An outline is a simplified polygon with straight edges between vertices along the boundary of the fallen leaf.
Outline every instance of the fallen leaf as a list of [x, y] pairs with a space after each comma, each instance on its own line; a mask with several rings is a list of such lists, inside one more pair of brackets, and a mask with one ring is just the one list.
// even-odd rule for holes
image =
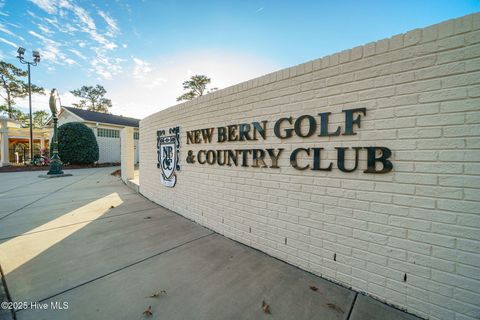
[[167, 294], [166, 290], [160, 290], [158, 291], [157, 291], [153, 293], [149, 296], [146, 297], [151, 298], [155, 298], [160, 296], [160, 294], [164, 294], [167, 295]]
[[114, 171], [110, 174], [113, 176], [121, 176], [121, 169], [119, 169]]
[[310, 286], [309, 288], [313, 291], [318, 291], [318, 288], [315, 286]]
[[270, 309], [269, 303], [268, 305], [263, 299], [262, 304], [262, 311], [263, 309], [264, 313], [269, 314], [271, 314]]
[[331, 303], [327, 303], [327, 306], [332, 309], [338, 312], [343, 313], [345, 312], [341, 309], [342, 308], [336, 306], [335, 304]]
[[151, 305], [150, 307], [149, 305], [148, 309], [143, 312], [143, 315], [148, 316], [152, 316], [153, 314]]

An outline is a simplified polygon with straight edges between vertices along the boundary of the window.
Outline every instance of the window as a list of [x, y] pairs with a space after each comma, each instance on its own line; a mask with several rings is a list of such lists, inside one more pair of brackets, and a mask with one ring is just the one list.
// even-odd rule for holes
[[98, 127], [97, 132], [98, 137], [117, 138], [121, 137], [120, 136], [120, 132], [119, 130], [100, 128], [99, 129]]
[[133, 136], [135, 140], [139, 140], [139, 132], [135, 132], [134, 131]]

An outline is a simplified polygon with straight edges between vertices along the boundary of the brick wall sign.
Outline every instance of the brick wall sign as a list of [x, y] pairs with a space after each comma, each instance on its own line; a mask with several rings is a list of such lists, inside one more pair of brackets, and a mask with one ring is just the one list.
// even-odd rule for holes
[[[317, 119], [311, 115], [302, 115], [294, 121], [291, 116], [278, 119], [275, 123], [273, 131], [277, 139], [287, 139], [295, 135], [302, 138], [314, 136], [326, 138], [342, 135], [356, 135], [354, 125], [361, 127], [361, 114], [366, 115], [366, 108], [344, 109], [344, 128], [338, 126], [333, 132], [329, 132], [328, 120], [330, 112], [318, 113], [320, 121], [317, 128]], [[224, 166], [236, 166], [260, 168], [280, 168], [278, 162], [284, 151], [284, 148], [250, 149], [201, 149], [195, 155], [193, 151], [189, 149], [186, 162], [191, 164], [195, 163]], [[236, 124], [219, 127], [192, 130], [187, 132], [187, 144], [212, 144], [212, 139], [219, 143], [239, 141], [256, 141], [260, 139], [266, 140], [268, 120], [260, 122]], [[362, 147], [355, 146], [351, 148], [347, 147], [335, 147], [336, 153], [336, 168], [344, 172], [353, 172], [358, 168], [360, 150], [365, 150], [367, 154], [367, 165], [363, 173], [386, 173], [392, 170], [392, 164], [389, 159], [392, 153], [389, 148], [376, 146]], [[322, 166], [322, 153], [329, 152], [322, 147], [300, 147], [293, 150], [289, 156], [290, 165], [297, 170], [331, 171], [333, 166], [331, 161]], [[345, 167], [345, 154], [350, 150], [354, 155], [354, 165], [350, 168]], [[309, 157], [306, 164], [300, 165], [298, 159], [302, 153]], [[381, 169], [377, 169], [377, 163], [381, 163]], [[287, 128], [282, 128], [283, 123], [287, 123]]]
[[474, 14], [394, 36], [266, 75], [163, 110], [142, 120], [140, 126], [140, 192], [153, 201], [226, 236], [316, 274], [428, 319], [480, 319], [480, 14]]
[[160, 176], [162, 184], [167, 187], [174, 187], [176, 183], [176, 171], [180, 170], [179, 160], [180, 138], [180, 127], [175, 127], [167, 130], [157, 130], [157, 157], [158, 159], [157, 166], [161, 171], [161, 176]]

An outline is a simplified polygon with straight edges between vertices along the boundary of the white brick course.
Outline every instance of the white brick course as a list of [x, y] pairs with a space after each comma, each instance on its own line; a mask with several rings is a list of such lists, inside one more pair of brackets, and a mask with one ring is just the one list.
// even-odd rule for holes
[[[164, 110], [140, 121], [140, 191], [148, 198], [222, 234], [319, 275], [368, 294], [423, 317], [433, 319], [480, 319], [480, 85], [480, 14], [474, 14], [358, 47], [257, 78]], [[300, 147], [325, 147], [325, 159], [336, 160], [335, 146], [386, 146], [392, 150], [393, 171], [383, 175], [368, 175], [359, 170], [349, 173], [334, 170], [329, 172], [299, 171], [290, 166], [288, 156], [293, 149]], [[273, 135], [273, 122], [282, 117], [331, 112], [330, 126], [332, 130], [342, 123], [341, 110], [365, 106], [368, 111], [356, 136], [319, 137], [279, 139]], [[279, 162], [280, 169], [191, 164], [185, 162], [187, 150], [248, 148], [285, 148]], [[186, 145], [186, 131], [263, 120], [268, 120], [267, 140]], [[177, 185], [173, 188], [162, 187], [157, 166], [156, 130], [181, 127], [181, 171], [177, 172]], [[366, 167], [365, 155], [361, 154], [359, 166]]]

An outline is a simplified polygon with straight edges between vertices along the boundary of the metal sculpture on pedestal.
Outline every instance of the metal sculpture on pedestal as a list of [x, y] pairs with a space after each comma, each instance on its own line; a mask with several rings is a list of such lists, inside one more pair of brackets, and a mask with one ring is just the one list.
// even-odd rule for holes
[[59, 108], [57, 106], [57, 100], [60, 101], [58, 93], [56, 89], [52, 89], [50, 94], [49, 105], [52, 114], [53, 126], [53, 134], [51, 146], [52, 150], [52, 158], [50, 159], [49, 170], [47, 175], [40, 175], [40, 177], [45, 178], [63, 177], [67, 176], [71, 176], [71, 174], [65, 174], [62, 170], [63, 164], [60, 159], [58, 152], [57, 120], [58, 121], [57, 116], [59, 112]]
[[57, 125], [58, 117], [57, 119], [58, 109], [56, 103], [59, 99], [58, 94], [56, 89], [52, 89], [50, 95], [49, 106], [52, 113], [53, 125], [53, 134], [52, 143], [53, 153], [52, 157], [50, 161], [50, 165], [49, 170], [47, 174], [50, 175], [56, 175], [63, 174], [62, 169], [63, 165], [58, 154], [58, 144], [57, 129]]

